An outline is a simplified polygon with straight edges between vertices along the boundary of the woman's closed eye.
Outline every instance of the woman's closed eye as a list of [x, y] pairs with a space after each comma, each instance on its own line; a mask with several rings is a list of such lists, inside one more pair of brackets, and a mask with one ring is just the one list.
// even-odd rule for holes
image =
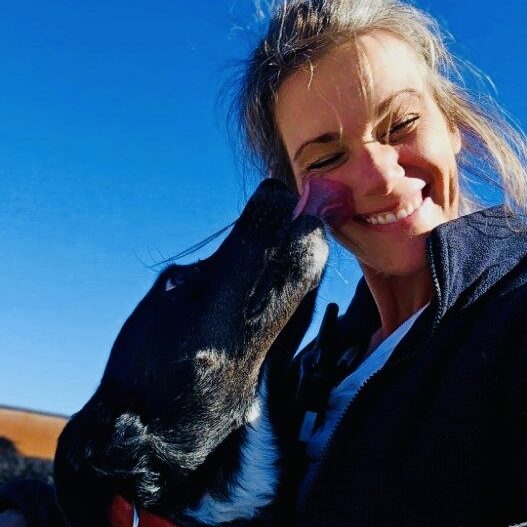
[[415, 125], [421, 116], [417, 114], [413, 114], [391, 125], [389, 130], [381, 135], [380, 134], [379, 140], [381, 141], [388, 142], [392, 139], [397, 140], [403, 133], [412, 131], [415, 127]]
[[344, 159], [344, 152], [337, 152], [339, 153], [332, 154], [321, 158], [312, 163], [308, 164], [306, 168], [308, 170], [316, 170], [325, 169], [337, 164]]

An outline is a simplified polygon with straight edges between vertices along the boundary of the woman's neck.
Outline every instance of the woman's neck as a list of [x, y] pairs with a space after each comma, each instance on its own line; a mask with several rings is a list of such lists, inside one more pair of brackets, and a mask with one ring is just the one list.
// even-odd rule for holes
[[382, 341], [399, 327], [402, 323], [430, 301], [432, 294], [432, 278], [427, 267], [411, 275], [397, 276], [389, 276], [383, 275], [362, 264], [364, 276], [378, 308], [381, 321], [381, 332], [379, 336]]

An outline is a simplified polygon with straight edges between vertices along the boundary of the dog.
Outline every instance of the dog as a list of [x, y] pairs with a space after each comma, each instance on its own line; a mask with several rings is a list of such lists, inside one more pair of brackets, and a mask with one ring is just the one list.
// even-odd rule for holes
[[86, 405], [70, 419], [59, 439], [54, 468], [57, 500], [69, 527], [131, 525], [157, 525], [242, 525], [264, 515], [274, 503], [282, 466], [281, 443], [278, 423], [284, 420], [281, 397], [286, 369], [311, 320], [316, 292], [329, 254], [323, 224], [316, 216], [303, 215], [292, 220], [297, 199], [279, 181], [270, 179], [261, 183], [219, 249], [211, 257], [190, 265], [170, 265], [159, 277], [125, 323], [114, 344], [99, 387]]
[[0, 436], [0, 487], [4, 484], [17, 479], [31, 479], [40, 481], [49, 484], [53, 484], [53, 469], [51, 461], [35, 457], [27, 456], [20, 452], [12, 440], [4, 436]]

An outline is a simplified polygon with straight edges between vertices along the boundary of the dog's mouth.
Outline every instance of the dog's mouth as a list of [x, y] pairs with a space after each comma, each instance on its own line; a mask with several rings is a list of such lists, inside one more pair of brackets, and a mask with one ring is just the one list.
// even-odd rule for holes
[[294, 212], [299, 200], [280, 181], [269, 179], [261, 183], [237, 221], [235, 227], [221, 252], [230, 266], [235, 266], [238, 289], [234, 294], [243, 304], [244, 322], [252, 334], [259, 333], [258, 327], [269, 334], [275, 333], [283, 326], [307, 293], [319, 284], [328, 254], [324, 225], [321, 219], [310, 215], [295, 216]]
[[313, 216], [304, 216], [292, 220], [283, 234], [278, 245], [265, 250], [262, 269], [254, 284], [253, 288], [249, 295], [247, 305], [247, 320], [254, 323], [261, 319], [262, 323], [268, 320], [268, 316], [273, 316], [277, 323], [283, 318], [287, 319], [305, 295], [319, 284], [327, 258], [328, 252], [323, 223], [317, 218]]

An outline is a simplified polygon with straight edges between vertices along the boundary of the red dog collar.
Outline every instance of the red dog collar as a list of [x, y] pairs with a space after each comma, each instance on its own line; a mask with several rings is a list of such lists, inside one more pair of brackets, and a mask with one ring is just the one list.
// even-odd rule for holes
[[117, 496], [113, 501], [110, 508], [109, 515], [110, 522], [112, 527], [178, 527], [178, 526], [163, 518], [142, 510], [138, 512], [134, 505], [121, 496]]

